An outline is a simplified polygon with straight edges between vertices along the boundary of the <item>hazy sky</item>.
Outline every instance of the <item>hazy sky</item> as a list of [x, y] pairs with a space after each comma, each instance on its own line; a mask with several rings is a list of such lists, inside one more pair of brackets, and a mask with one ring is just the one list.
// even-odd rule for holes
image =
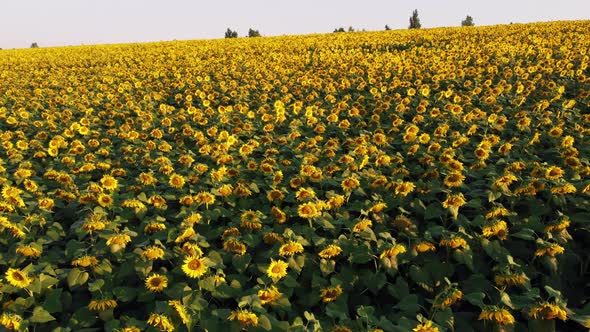
[[271, 0], [226, 0], [218, 1], [162, 0], [0, 0], [0, 48], [29, 47], [32, 42], [36, 42], [41, 46], [51, 46], [190, 39], [221, 38], [228, 27], [238, 31], [240, 36], [246, 35], [250, 26], [265, 35], [301, 34], [331, 32], [336, 28], [352, 26], [357, 29], [380, 30], [387, 24], [393, 29], [407, 28], [412, 9], [418, 9], [423, 27], [457, 26], [466, 15], [471, 15], [477, 25], [486, 25], [557, 20], [590, 19], [590, 0], [562, 0], [558, 1], [540, 0], [417, 0], [413, 1], [375, 0], [303, 0], [293, 1]]

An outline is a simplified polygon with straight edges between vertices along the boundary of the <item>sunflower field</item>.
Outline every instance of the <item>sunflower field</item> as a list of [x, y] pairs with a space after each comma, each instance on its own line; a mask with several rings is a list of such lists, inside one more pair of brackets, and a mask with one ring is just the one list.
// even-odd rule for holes
[[449, 28], [319, 35], [8, 50], [0, 50], [0, 325], [13, 331], [416, 331], [584, 331], [590, 326], [590, 20], [466, 28]]

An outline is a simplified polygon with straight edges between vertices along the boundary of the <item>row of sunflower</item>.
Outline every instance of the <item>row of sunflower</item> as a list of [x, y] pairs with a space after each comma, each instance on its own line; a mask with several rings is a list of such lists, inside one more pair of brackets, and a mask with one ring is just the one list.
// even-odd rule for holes
[[229, 40], [196, 41], [0, 51], [0, 219], [1, 325], [10, 330], [77, 331], [207, 330], [298, 331], [460, 331], [541, 329], [549, 330], [590, 328], [588, 241], [589, 237], [590, 149], [590, 87], [588, 22], [580, 21], [460, 29], [456, 28]]

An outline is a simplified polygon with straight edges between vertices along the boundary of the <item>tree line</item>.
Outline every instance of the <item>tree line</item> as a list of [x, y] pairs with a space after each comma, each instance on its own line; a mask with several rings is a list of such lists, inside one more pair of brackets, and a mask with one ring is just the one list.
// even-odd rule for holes
[[[417, 9], [415, 9], [409, 19], [409, 29], [418, 29], [422, 27]], [[461, 26], [474, 26], [475, 24], [473, 18], [469, 15], [467, 15], [466, 18], [461, 21]], [[225, 38], [238, 38], [238, 32], [229, 28], [225, 31]], [[350, 32], [354, 32], [355, 30], [351, 25], [347, 30], [343, 27], [336, 28], [333, 32], [335, 33]], [[258, 30], [253, 30], [251, 27], [248, 32], [248, 37], [260, 37], [261, 35]], [[387, 25], [385, 25], [385, 30], [391, 30], [391, 28]]]

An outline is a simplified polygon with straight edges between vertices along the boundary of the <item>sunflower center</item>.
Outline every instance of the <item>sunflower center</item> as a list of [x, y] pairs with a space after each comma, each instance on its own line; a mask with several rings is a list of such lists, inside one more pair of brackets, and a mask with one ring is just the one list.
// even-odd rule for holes
[[162, 281], [162, 280], [158, 278], [153, 278], [155, 279], [152, 279], [150, 283], [151, 283], [152, 286], [157, 287], [161, 285]]
[[277, 274], [281, 272], [281, 270], [280, 266], [276, 265], [272, 268], [272, 272], [274, 273], [278, 273]]
[[191, 260], [188, 265], [189, 269], [194, 270], [198, 270], [201, 266], [201, 262], [198, 260]]
[[23, 275], [17, 272], [14, 272], [12, 275], [13, 279], [17, 280], [18, 281], [24, 281], [25, 279]]

